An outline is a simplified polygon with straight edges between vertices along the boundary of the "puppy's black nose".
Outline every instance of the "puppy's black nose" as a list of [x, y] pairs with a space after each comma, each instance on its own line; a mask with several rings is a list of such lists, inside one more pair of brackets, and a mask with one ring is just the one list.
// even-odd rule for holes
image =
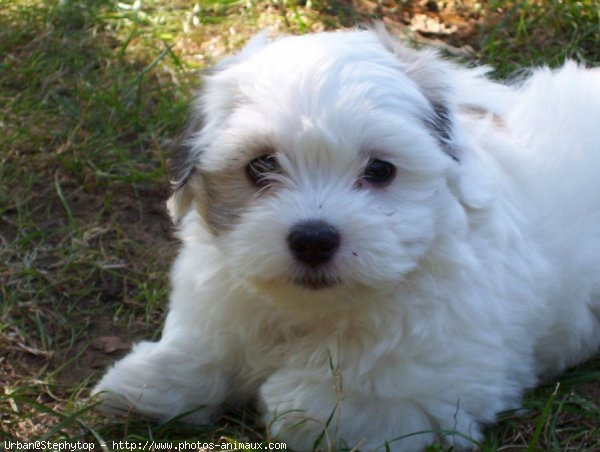
[[323, 221], [313, 220], [300, 223], [293, 226], [287, 238], [289, 247], [295, 257], [300, 261], [310, 266], [314, 267], [325, 263], [331, 259], [339, 247], [340, 243], [340, 235], [334, 227]]

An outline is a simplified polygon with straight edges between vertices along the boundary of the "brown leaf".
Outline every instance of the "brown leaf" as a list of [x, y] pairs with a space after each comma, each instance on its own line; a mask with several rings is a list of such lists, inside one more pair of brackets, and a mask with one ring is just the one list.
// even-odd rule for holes
[[122, 350], [128, 350], [131, 348], [131, 344], [117, 336], [103, 336], [93, 340], [91, 346], [95, 349], [107, 354]]

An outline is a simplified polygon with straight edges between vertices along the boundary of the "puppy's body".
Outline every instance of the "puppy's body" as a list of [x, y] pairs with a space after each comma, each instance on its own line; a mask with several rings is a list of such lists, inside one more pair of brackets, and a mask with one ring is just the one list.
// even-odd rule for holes
[[[171, 206], [174, 217], [182, 217], [179, 235], [184, 245], [172, 271], [171, 306], [160, 343], [143, 342], [106, 374], [94, 391], [103, 393], [105, 410], [118, 412], [131, 409], [161, 421], [192, 410], [187, 420], [207, 423], [224, 403], [259, 398], [265, 423], [293, 449], [308, 450], [325, 429], [322, 444], [375, 449], [387, 442], [393, 450], [417, 450], [439, 439], [465, 449], [473, 445], [465, 436], [480, 440], [482, 426], [493, 421], [498, 411], [518, 407], [523, 390], [536, 384], [540, 376], [554, 374], [593, 355], [600, 345], [600, 184], [596, 175], [600, 168], [600, 73], [569, 64], [557, 72], [539, 70], [519, 88], [489, 82], [479, 70], [458, 69], [429, 53], [405, 49], [383, 32], [366, 31], [284, 38], [268, 44], [258, 37], [239, 55], [225, 61], [208, 80], [196, 107], [204, 123], [192, 132]], [[290, 228], [307, 220], [325, 221], [339, 231], [340, 247], [326, 264], [311, 266], [298, 261], [290, 250]], [[264, 153], [276, 156], [279, 165], [266, 186], [254, 187], [246, 175], [248, 162]], [[374, 160], [392, 162], [396, 176], [382, 187], [368, 182], [363, 168]], [[448, 430], [461, 433], [443, 437]]]

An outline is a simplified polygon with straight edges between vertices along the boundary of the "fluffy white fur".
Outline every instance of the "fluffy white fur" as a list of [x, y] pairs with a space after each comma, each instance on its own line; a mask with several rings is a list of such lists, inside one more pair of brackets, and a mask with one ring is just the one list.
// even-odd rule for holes
[[[183, 174], [170, 204], [183, 246], [173, 268], [170, 308], [161, 341], [137, 343], [132, 352], [110, 369], [95, 389], [106, 412], [135, 411], [160, 422], [186, 412], [188, 422], [208, 423], [223, 404], [258, 399], [268, 429], [295, 450], [309, 450], [323, 431], [322, 447], [358, 446], [360, 450], [382, 449], [386, 440], [392, 450], [417, 451], [438, 440], [465, 450], [482, 437], [482, 429], [502, 410], [518, 407], [524, 389], [534, 386], [540, 377], [555, 374], [594, 355], [600, 345], [600, 72], [569, 63], [559, 70], [539, 69], [516, 87], [487, 80], [482, 69], [462, 69], [438, 58], [433, 52], [408, 50], [380, 29], [282, 38], [269, 42], [263, 34], [208, 75], [195, 106], [204, 123], [193, 126], [183, 160]], [[307, 219], [323, 219], [340, 230], [341, 248], [320, 275], [337, 283], [314, 290], [290, 282], [298, 272], [309, 272], [292, 255], [285, 240], [292, 225]], [[282, 166], [268, 187], [258, 190], [244, 174], [247, 163], [270, 148]], [[368, 161], [374, 157], [394, 163], [398, 174], [388, 187], [378, 188], [355, 184]], [[435, 107], [443, 106], [444, 116], [436, 118]]]

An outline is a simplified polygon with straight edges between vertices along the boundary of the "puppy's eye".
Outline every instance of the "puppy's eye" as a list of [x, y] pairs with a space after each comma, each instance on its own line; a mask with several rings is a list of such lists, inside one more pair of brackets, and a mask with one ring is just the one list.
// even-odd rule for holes
[[396, 170], [394, 165], [385, 161], [374, 159], [369, 162], [364, 171], [361, 179], [375, 186], [384, 186], [391, 182], [395, 175]]
[[269, 184], [268, 174], [272, 173], [276, 173], [280, 172], [280, 167], [276, 157], [272, 153], [267, 155], [263, 155], [252, 160], [249, 163], [246, 167], [246, 173], [251, 182], [258, 187], [263, 187]]

